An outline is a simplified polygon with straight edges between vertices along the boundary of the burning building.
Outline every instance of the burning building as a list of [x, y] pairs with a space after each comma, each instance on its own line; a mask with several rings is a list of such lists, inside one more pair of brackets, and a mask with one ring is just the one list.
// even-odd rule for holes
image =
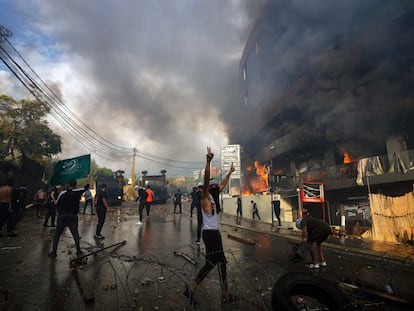
[[241, 92], [240, 119], [236, 121], [245, 125], [243, 129], [235, 126], [231, 134], [231, 140], [239, 142], [243, 147], [243, 163], [252, 163], [255, 159], [262, 163], [268, 163], [270, 186], [298, 207], [298, 194], [306, 182], [323, 183], [326, 214], [334, 225], [339, 222], [338, 211], [341, 205], [356, 204], [359, 216], [364, 217], [359, 207], [366, 206], [369, 192], [379, 192], [396, 195], [412, 191], [414, 176], [414, 87], [414, 3], [410, 0], [358, 0], [340, 1], [318, 0], [268, 0], [256, 21], [248, 38], [239, 66], [239, 75]]

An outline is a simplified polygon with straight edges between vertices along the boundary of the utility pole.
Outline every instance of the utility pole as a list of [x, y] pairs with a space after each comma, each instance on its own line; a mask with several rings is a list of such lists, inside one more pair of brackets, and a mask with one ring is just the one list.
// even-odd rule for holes
[[274, 226], [274, 217], [273, 198], [275, 190], [275, 189], [272, 188], [273, 182], [274, 181], [273, 178], [273, 149], [275, 149], [275, 145], [271, 145], [269, 149], [270, 151], [270, 168], [268, 174], [268, 186], [270, 193], [270, 202], [272, 221], [272, 226]]
[[132, 165], [131, 178], [131, 185], [132, 191], [130, 192], [134, 193], [133, 199], [134, 198], [135, 200], [135, 161], [136, 153], [136, 149], [134, 146], [133, 151]]
[[273, 168], [273, 151], [275, 148], [274, 144], [273, 146], [272, 144], [269, 149], [270, 151], [270, 167], [268, 175], [268, 186], [270, 190], [271, 188], [271, 183], [273, 184], [274, 179]]

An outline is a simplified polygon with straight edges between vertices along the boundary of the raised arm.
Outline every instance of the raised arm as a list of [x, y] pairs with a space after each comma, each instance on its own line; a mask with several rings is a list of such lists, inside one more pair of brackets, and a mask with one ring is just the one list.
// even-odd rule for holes
[[207, 147], [206, 164], [205, 169], [204, 180], [204, 184], [201, 196], [201, 206], [206, 213], [211, 214], [211, 210], [212, 210], [211, 206], [209, 190], [210, 170], [210, 168], [211, 162], [214, 156], [214, 155], [211, 151], [211, 147]]
[[232, 163], [229, 171], [226, 175], [225, 177], [222, 181], [220, 185], [220, 193], [223, 190], [229, 181], [231, 175], [235, 170], [234, 165], [233, 167], [233, 163]]

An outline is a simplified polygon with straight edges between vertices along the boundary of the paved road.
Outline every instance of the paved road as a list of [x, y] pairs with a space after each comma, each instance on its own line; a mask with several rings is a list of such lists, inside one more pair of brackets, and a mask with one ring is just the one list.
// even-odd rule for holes
[[[70, 260], [74, 258], [74, 244], [69, 231], [65, 232], [60, 241], [57, 259], [53, 260], [48, 257], [54, 228], [42, 228], [42, 219], [34, 218], [32, 211], [28, 211], [27, 216], [18, 226], [19, 238], [1, 238], [0, 272], [1, 280], [0, 310], [177, 310], [192, 309], [188, 301], [181, 293], [185, 284], [191, 280], [204, 262], [204, 246], [195, 244], [196, 230], [196, 220], [189, 218], [188, 214], [172, 215], [172, 205], [155, 205], [150, 216], [140, 228], [136, 224], [136, 208], [127, 203], [124, 207], [111, 209], [108, 213], [103, 232], [107, 239], [96, 242], [93, 237], [96, 224], [96, 215], [79, 215], [79, 230], [82, 236], [81, 247], [86, 251], [98, 250], [122, 241], [128, 241], [125, 245], [107, 249], [91, 257], [81, 265], [70, 266]], [[286, 271], [300, 271], [313, 274], [330, 280], [350, 282], [357, 285], [376, 286], [378, 291], [384, 291], [384, 286], [390, 283], [395, 293], [406, 298], [410, 295], [414, 279], [412, 262], [351, 251], [332, 242], [327, 249], [328, 267], [315, 271], [310, 271], [301, 263], [293, 264], [286, 258], [296, 237], [294, 233], [273, 230], [258, 222], [244, 221], [238, 223], [231, 217], [223, 216], [222, 236], [228, 262], [228, 277], [231, 290], [239, 298], [233, 305], [220, 306], [220, 287], [217, 271], [212, 271], [200, 287], [196, 295], [201, 310], [271, 310], [271, 292], [274, 284]], [[188, 257], [177, 256], [179, 252]], [[189, 209], [185, 203], [184, 212]]]

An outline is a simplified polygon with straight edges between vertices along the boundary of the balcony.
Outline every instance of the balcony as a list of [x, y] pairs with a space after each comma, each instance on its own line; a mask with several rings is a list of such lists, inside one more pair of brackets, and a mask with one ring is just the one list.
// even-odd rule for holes
[[307, 171], [299, 175], [300, 179], [305, 182], [308, 181], [323, 182], [325, 186], [325, 190], [333, 190], [368, 185], [375, 185], [393, 183], [410, 181], [414, 181], [414, 149], [397, 154], [389, 155], [384, 155], [362, 159], [349, 163]]

